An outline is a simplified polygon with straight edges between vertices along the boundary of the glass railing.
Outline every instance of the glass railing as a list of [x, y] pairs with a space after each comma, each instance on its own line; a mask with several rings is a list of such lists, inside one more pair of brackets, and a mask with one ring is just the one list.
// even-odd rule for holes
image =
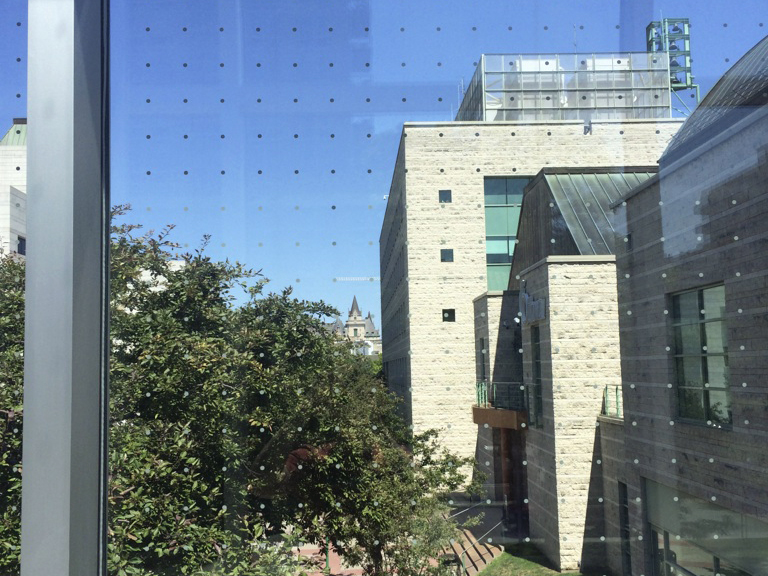
[[603, 400], [603, 404], [601, 412], [602, 415], [618, 418], [623, 418], [622, 387], [617, 385], [611, 386], [607, 385], [604, 387]]
[[521, 382], [498, 382], [478, 381], [476, 384], [476, 405], [480, 407], [525, 411], [524, 388]]

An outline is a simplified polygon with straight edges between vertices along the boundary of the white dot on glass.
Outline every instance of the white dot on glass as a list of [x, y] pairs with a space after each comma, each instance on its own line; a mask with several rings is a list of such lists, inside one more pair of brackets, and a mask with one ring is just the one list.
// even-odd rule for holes
[[676, 458], [672, 458], [671, 461], [671, 463], [675, 464], [677, 462]]

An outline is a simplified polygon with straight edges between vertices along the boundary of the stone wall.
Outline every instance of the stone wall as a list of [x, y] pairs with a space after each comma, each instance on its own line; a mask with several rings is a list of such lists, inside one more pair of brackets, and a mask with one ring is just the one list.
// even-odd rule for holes
[[[616, 209], [620, 239], [629, 238], [618, 255], [620, 308], [625, 407], [627, 470], [631, 505], [633, 573], [650, 573], [649, 529], [643, 523], [642, 485], [644, 477], [671, 486], [705, 501], [758, 518], [768, 519], [768, 453], [764, 448], [768, 430], [768, 380], [768, 257], [768, 112], [763, 108], [742, 125], [723, 131], [676, 166], [662, 166], [660, 180], [642, 189]], [[724, 285], [732, 424], [720, 425], [678, 417], [671, 320], [671, 304], [674, 293], [719, 284]]]
[[[595, 420], [601, 411], [604, 387], [621, 385], [615, 265], [612, 256], [555, 256], [547, 259], [520, 274], [530, 298], [546, 301], [546, 318], [540, 322], [543, 427], [529, 429], [527, 447], [531, 536], [557, 566], [563, 570], [598, 564], [602, 548], [598, 543], [604, 534], [603, 509], [598, 500], [602, 496], [603, 474], [599, 461], [600, 442]], [[524, 370], [526, 387], [532, 387], [533, 372], [530, 325], [523, 325]]]
[[[384, 361], [408, 357], [408, 375], [398, 385], [405, 394], [410, 387], [412, 403], [409, 412], [416, 431], [434, 427], [444, 429], [443, 444], [466, 457], [475, 454], [477, 431], [470, 412], [475, 394], [476, 362], [473, 298], [486, 292], [484, 181], [485, 176], [533, 176], [546, 165], [567, 167], [645, 165], [654, 164], [680, 123], [678, 119], [641, 121], [593, 121], [591, 132], [585, 134], [584, 123], [576, 121], [529, 123], [488, 122], [406, 123], [381, 236], [382, 286], [382, 327], [384, 339]], [[401, 306], [407, 302], [407, 336], [389, 338]], [[394, 261], [403, 253], [407, 259], [407, 288], [397, 285]], [[454, 262], [440, 262], [440, 249], [453, 248]], [[439, 203], [438, 190], [451, 189], [452, 203]], [[443, 322], [442, 314], [445, 309], [455, 310], [456, 322]], [[403, 218], [407, 224], [407, 244], [404, 230], [391, 243], [392, 230], [401, 229]], [[405, 203], [400, 213], [397, 204], [404, 194]]]

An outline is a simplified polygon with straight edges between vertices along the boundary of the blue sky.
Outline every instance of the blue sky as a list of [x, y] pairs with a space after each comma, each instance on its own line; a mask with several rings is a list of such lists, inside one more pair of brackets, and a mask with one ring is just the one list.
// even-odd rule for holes
[[[134, 205], [130, 220], [157, 229], [171, 222], [177, 226], [172, 238], [192, 249], [205, 233], [213, 236], [208, 250], [213, 257], [236, 259], [264, 272], [275, 291], [290, 283], [300, 298], [325, 300], [346, 312], [355, 293], [364, 312], [373, 311], [379, 325], [378, 238], [403, 121], [450, 120], [457, 109], [459, 81], [470, 79], [479, 56], [485, 52], [560, 52], [591, 51], [644, 50], [644, 25], [661, 16], [691, 18], [694, 71], [704, 93], [747, 50], [768, 32], [768, 4], [763, 0], [741, 0], [738, 12], [726, 2], [712, 0], [663, 2], [596, 0], [477, 1], [455, 0], [224, 0], [131, 0], [112, 3], [113, 201]], [[4, 0], [0, 29], [0, 119], [9, 126], [11, 117], [25, 115], [26, 0]]]

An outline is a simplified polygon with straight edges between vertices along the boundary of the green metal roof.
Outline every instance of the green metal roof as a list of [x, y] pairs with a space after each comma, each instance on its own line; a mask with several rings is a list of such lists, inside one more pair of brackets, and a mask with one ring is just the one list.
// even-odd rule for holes
[[614, 234], [610, 206], [633, 188], [653, 176], [655, 172], [649, 167], [642, 168], [628, 168], [617, 171], [590, 169], [543, 170], [545, 180], [579, 251], [583, 255], [606, 255], [614, 253]]
[[12, 126], [6, 133], [0, 141], [0, 146], [26, 146], [27, 134], [27, 125], [26, 118], [15, 118]]

